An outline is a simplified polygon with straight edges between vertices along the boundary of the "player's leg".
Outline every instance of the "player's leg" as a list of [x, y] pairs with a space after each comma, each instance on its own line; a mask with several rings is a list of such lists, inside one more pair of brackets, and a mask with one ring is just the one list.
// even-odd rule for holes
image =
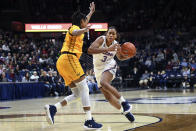
[[62, 108], [62, 107], [67, 105], [67, 104], [76, 100], [79, 99], [79, 94], [78, 87], [77, 89], [73, 83], [68, 86], [71, 88], [72, 92], [72, 94], [66, 97], [60, 102], [59, 102], [54, 105], [45, 105], [46, 115], [47, 120], [49, 124], [54, 124], [54, 117], [57, 111]]
[[[89, 91], [87, 84], [82, 67], [81, 66], [77, 57], [73, 55], [61, 55], [57, 62], [57, 67], [58, 71], [60, 74], [64, 79], [65, 83], [69, 85], [71, 88], [73, 92], [73, 94], [67, 97], [62, 101], [58, 103], [53, 106], [49, 105], [49, 110], [51, 106], [52, 113], [49, 113], [51, 117], [52, 124], [54, 123], [54, 119], [53, 119], [56, 112], [52, 110], [54, 109], [53, 108], [58, 110], [59, 109], [68, 104], [70, 102], [68, 101], [76, 100], [74, 99], [80, 97], [82, 102], [83, 108], [86, 114], [86, 120], [84, 126], [88, 129], [97, 129], [102, 127], [102, 125], [95, 122], [92, 117], [91, 114], [90, 108]], [[78, 89], [77, 90], [77, 91], [74, 90]], [[51, 116], [52, 115], [54, 116]]]
[[54, 105], [45, 105], [44, 109], [46, 110], [46, 117], [49, 124], [54, 124], [54, 117], [57, 111], [70, 102], [79, 98], [79, 92], [75, 85], [72, 81], [72, 79], [71, 79], [69, 74], [73, 74], [72, 68], [68, 60], [65, 60], [69, 58], [68, 57], [67, 55], [61, 55], [58, 60], [57, 63], [57, 69], [59, 73], [63, 78], [65, 82], [65, 84], [69, 85], [70, 89], [71, 87], [72, 93], [72, 94], [66, 97], [60, 102], [59, 102]]
[[[110, 83], [115, 75], [116, 69], [112, 69], [111, 66], [113, 67], [112, 64], [104, 69], [96, 69], [95, 67], [94, 71], [95, 69], [95, 74], [97, 82], [98, 82], [98, 86], [104, 88], [104, 91], [110, 92], [108, 93], [110, 93], [118, 100], [121, 105], [124, 105], [122, 106], [126, 108], [123, 108], [125, 112], [129, 112], [131, 109], [131, 108], [127, 102], [125, 100], [123, 96], [121, 96], [119, 92], [112, 86], [111, 85]], [[110, 97], [108, 95], [109, 95], [111, 94], [107, 94], [105, 92], [102, 93], [105, 93], [105, 94], [103, 95], [107, 95], [106, 97]], [[116, 103], [111, 100], [113, 99], [110, 99], [110, 103]], [[114, 105], [117, 107], [118, 107], [118, 105]]]
[[118, 99], [120, 103], [125, 102], [125, 101], [124, 97], [120, 95], [120, 94], [117, 90], [117, 89], [113, 87], [110, 83], [111, 82], [113, 78], [113, 74], [111, 72], [107, 71], [106, 71], [102, 73], [102, 76], [100, 82], [100, 84], [103, 88], [104, 86], [104, 89], [111, 93]]
[[117, 97], [113, 96], [113, 94], [107, 91], [102, 87], [100, 87], [101, 92], [105, 95], [104, 96], [109, 103], [117, 109], [120, 110], [121, 109], [121, 105], [120, 104], [116, 98]]
[[54, 117], [57, 111], [63, 107], [64, 106], [65, 106], [72, 101], [77, 100], [79, 98], [81, 98], [82, 103], [85, 114], [86, 112], [85, 118], [86, 120], [84, 124], [84, 128], [89, 129], [98, 129], [102, 127], [102, 125], [95, 122], [92, 117], [90, 108], [89, 91], [86, 81], [84, 76], [83, 76], [75, 81], [74, 80], [75, 84], [73, 83], [68, 86], [72, 89], [72, 94], [66, 97], [60, 102], [59, 102], [54, 105], [46, 105], [45, 107], [47, 115], [47, 120], [49, 124], [54, 124]]
[[86, 115], [85, 116], [86, 122], [85, 120], [84, 127], [86, 129], [97, 129], [102, 128], [102, 124], [96, 123], [92, 117], [91, 112], [90, 104], [89, 93], [89, 89], [86, 81], [85, 76], [82, 76], [82, 77], [74, 81], [75, 84], [79, 91], [79, 93], [83, 107], [83, 109]]
[[[132, 122], [136, 119], [134, 117], [130, 112], [132, 108], [132, 106], [125, 100], [123, 96], [119, 95], [121, 94], [109, 83], [112, 81], [113, 77], [114, 73], [113, 75], [109, 70], [104, 72], [103, 71], [101, 79], [100, 84], [104, 90], [110, 93], [115, 97], [116, 97], [116, 98], [121, 106], [122, 106], [123, 110], [123, 115], [124, 113], [126, 117]], [[115, 103], [115, 105], [115, 107], [119, 108], [117, 104], [117, 102], [116, 104], [115, 101], [115, 99], [108, 99], [110, 100], [110, 104], [111, 103]]]
[[[102, 85], [100, 83], [103, 76], [102, 77], [102, 72], [104, 72], [104, 68], [102, 69], [96, 69], [95, 67], [94, 72], [95, 70], [95, 75], [98, 86], [98, 87], [103, 94], [107, 101], [113, 106], [117, 109], [120, 110], [121, 108], [121, 107], [120, 103], [119, 103], [117, 98], [109, 91], [107, 91], [105, 87], [102, 87]], [[112, 80], [113, 76], [112, 74], [112, 77], [108, 77], [107, 83], [110, 83]]]
[[78, 87], [77, 89], [74, 83], [72, 83], [68, 86], [71, 88], [72, 94], [68, 96], [65, 97], [62, 101], [55, 104], [55, 105], [57, 108], [57, 110], [63, 107], [64, 106], [65, 106], [69, 103], [74, 102], [74, 101], [79, 99], [79, 94]]

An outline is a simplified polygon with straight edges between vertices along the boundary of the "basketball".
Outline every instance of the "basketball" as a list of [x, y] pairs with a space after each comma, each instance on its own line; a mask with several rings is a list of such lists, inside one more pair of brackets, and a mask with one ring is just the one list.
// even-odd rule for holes
[[130, 58], [135, 56], [136, 54], [136, 49], [135, 45], [129, 42], [125, 42], [125, 43], [121, 45], [121, 54]]

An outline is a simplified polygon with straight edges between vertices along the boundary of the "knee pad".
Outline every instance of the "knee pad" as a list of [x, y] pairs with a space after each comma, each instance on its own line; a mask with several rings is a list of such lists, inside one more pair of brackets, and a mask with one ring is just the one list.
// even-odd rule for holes
[[79, 95], [80, 92], [78, 87], [73, 87], [75, 88], [71, 88], [72, 94], [76, 97], [80, 97], [80, 93]]
[[82, 80], [81, 82], [75, 83], [78, 88], [80, 97], [81, 97], [83, 107], [90, 107], [89, 93], [89, 89], [87, 83], [86, 84], [86, 79]]
[[73, 88], [71, 88], [72, 94], [64, 98], [65, 101], [66, 99], [67, 104], [71, 102], [72, 101], [73, 102], [79, 99], [80, 98], [79, 93], [79, 91], [77, 87]]

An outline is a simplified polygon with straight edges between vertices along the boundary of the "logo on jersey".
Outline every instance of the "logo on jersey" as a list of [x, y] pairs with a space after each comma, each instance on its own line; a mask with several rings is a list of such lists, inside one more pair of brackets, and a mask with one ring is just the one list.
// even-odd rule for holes
[[103, 53], [102, 54], [109, 56], [113, 56], [113, 53], [107, 52]]
[[78, 76], [80, 76], [80, 72], [79, 72], [75, 74]]

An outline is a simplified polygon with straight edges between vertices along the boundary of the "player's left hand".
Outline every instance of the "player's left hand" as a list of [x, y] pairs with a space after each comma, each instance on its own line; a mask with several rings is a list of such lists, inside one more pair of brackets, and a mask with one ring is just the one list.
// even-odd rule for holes
[[117, 53], [120, 53], [121, 49], [121, 47], [119, 43], [118, 44], [116, 51], [117, 49]]
[[91, 4], [90, 2], [90, 7], [89, 8], [91, 13], [93, 14], [95, 11], [95, 5], [93, 1]]
[[119, 60], [127, 60], [131, 58], [127, 56], [129, 55], [124, 54], [121, 52], [121, 48], [118, 48], [117, 53], [117, 57], [118, 55]]

